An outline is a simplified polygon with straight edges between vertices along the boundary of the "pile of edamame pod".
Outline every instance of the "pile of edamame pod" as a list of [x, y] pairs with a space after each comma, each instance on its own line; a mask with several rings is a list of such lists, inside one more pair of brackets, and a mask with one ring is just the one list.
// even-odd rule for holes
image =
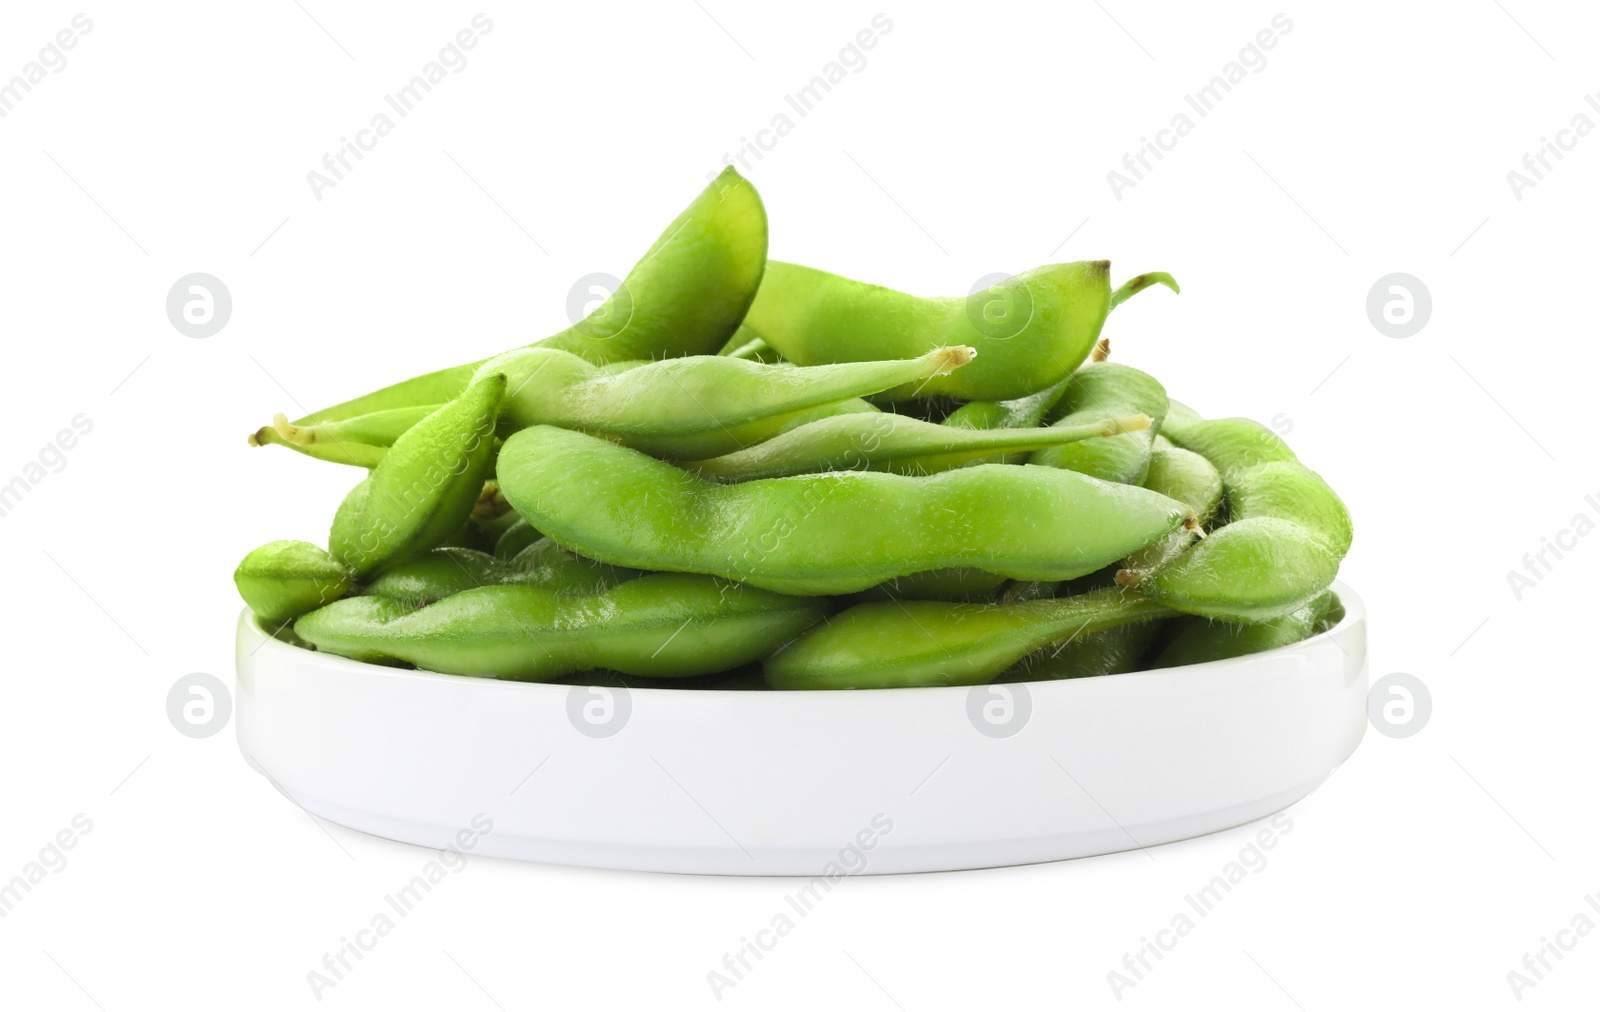
[[755, 188], [729, 168], [674, 220], [607, 301], [570, 329], [496, 357], [412, 378], [293, 421], [279, 415], [249, 439], [365, 471], [335, 512], [326, 547], [276, 540], [248, 554], [234, 579], [263, 629], [297, 645], [364, 661], [496, 679], [674, 687], [809, 689], [914, 687], [1095, 676], [1227, 658], [1295, 642], [1339, 622], [1343, 609], [1329, 588], [1352, 539], [1350, 517], [1337, 495], [1271, 430], [1245, 419], [1207, 420], [1170, 398], [1157, 378], [1109, 359], [1103, 324], [1129, 297], [1156, 284], [1179, 290], [1167, 273], [1144, 273], [1113, 289], [1106, 260], [1044, 265], [966, 297], [923, 298], [767, 258], [767, 216]]

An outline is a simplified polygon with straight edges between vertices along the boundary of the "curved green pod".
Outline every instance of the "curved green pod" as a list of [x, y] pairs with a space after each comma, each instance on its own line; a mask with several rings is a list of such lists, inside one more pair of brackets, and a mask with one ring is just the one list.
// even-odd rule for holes
[[449, 546], [434, 548], [412, 559], [389, 567], [358, 589], [361, 596], [391, 599], [421, 605], [465, 590], [507, 582], [510, 568], [490, 554], [468, 548]]
[[1155, 421], [1151, 427], [1102, 440], [1074, 442], [1035, 451], [1029, 459], [1029, 463], [1065, 468], [1105, 480], [1131, 484], [1142, 484], [1148, 469], [1154, 438], [1169, 408], [1165, 388], [1153, 377], [1132, 367], [1112, 362], [1095, 362], [1082, 365], [1068, 379], [1051, 426], [1074, 427], [1108, 417], [1143, 413]]
[[1153, 448], [1144, 486], [1186, 504], [1196, 513], [1197, 525], [1193, 528], [1183, 528], [1132, 553], [1120, 563], [1115, 582], [1122, 586], [1135, 586], [1148, 574], [1165, 566], [1191, 547], [1220, 511], [1224, 493], [1221, 475], [1211, 462], [1199, 454], [1170, 445]]
[[[946, 415], [940, 424], [955, 428], [983, 430], [1000, 429], [1029, 429], [1039, 427], [1056, 405], [1065, 391], [1071, 376], [1025, 397], [1004, 401], [972, 401], [962, 405]], [[1020, 464], [1028, 462], [1030, 452], [1012, 452], [982, 458], [983, 462]]]
[[[943, 419], [942, 424], [966, 428], [1024, 428], [1038, 426], [1051, 414], [1066, 391], [1072, 378], [1070, 374], [1054, 384], [1020, 398], [1003, 401], [972, 401], [960, 406]], [[1176, 293], [1180, 289], [1172, 276], [1164, 272], [1150, 272], [1131, 279], [1112, 293], [1111, 304], [1113, 309], [1127, 299], [1153, 284], [1164, 284]], [[1008, 454], [991, 462], [1026, 463], [1026, 454]], [[1092, 361], [1104, 361], [1104, 355], [1091, 354]]]
[[399, 437], [371, 473], [348, 494], [335, 515], [329, 538], [329, 552], [362, 579], [386, 566], [410, 559], [444, 542], [463, 526], [480, 498], [492, 459], [494, 424], [506, 383], [504, 375], [495, 374], [476, 382], [452, 402], [436, 410]]
[[[715, 354], [736, 331], [755, 295], [766, 264], [768, 218], [756, 188], [729, 166], [670, 223], [606, 302], [577, 324], [536, 344], [576, 354], [598, 364], [629, 360]], [[307, 415], [293, 423], [302, 426], [386, 410], [447, 402], [463, 392], [483, 362], [478, 361], [419, 376]]]
[[1330, 585], [1351, 543], [1352, 527], [1347, 509], [1330, 487], [1317, 474], [1301, 464], [1285, 443], [1271, 430], [1242, 418], [1189, 422], [1167, 433], [1177, 445], [1205, 455], [1222, 474], [1230, 522], [1138, 582], [1142, 593], [1188, 613], [1234, 622], [1261, 622], [1287, 615], [1313, 600]]
[[543, 535], [523, 518], [519, 517], [495, 540], [492, 554], [498, 559], [509, 560], [528, 547], [541, 539]]
[[920, 600], [954, 602], [982, 602], [995, 600], [1001, 587], [1008, 583], [1005, 576], [967, 567], [951, 567], [918, 571], [882, 582], [844, 599], [851, 604], [872, 601]]
[[789, 432], [815, 421], [840, 415], [881, 413], [881, 409], [863, 398], [853, 398], [832, 402], [792, 415], [775, 431], [774, 436]]
[[967, 297], [920, 297], [793, 264], [771, 260], [746, 322], [788, 360], [802, 365], [916, 356], [943, 345], [967, 345], [978, 349], [979, 361], [963, 373], [885, 392], [889, 400], [948, 395], [966, 400], [999, 401], [1023, 397], [1059, 382], [1089, 355], [1112, 305], [1108, 260], [1041, 266]]
[[441, 673], [530, 681], [548, 681], [583, 670], [603, 668], [637, 676], [673, 678], [711, 674], [760, 660], [826, 615], [826, 601], [784, 596], [707, 577], [681, 574], [647, 575], [594, 595], [563, 593], [532, 585], [499, 585], [466, 590], [420, 608], [393, 599], [352, 597], [301, 617], [294, 626], [297, 635], [320, 650], [363, 661], [404, 662]]
[[730, 349], [726, 347], [718, 354], [729, 357], [738, 358], [770, 364], [778, 364], [783, 362], [782, 356], [762, 339], [758, 337], [744, 342]]
[[250, 446], [280, 445], [317, 459], [367, 468], [375, 467], [386, 451], [402, 434], [442, 405], [431, 403], [389, 409], [307, 425], [292, 423], [281, 413], [274, 416], [273, 423], [249, 435]]
[[389, 598], [421, 605], [477, 587], [507, 584], [525, 584], [568, 593], [597, 593], [643, 575], [642, 571], [600, 564], [565, 551], [546, 538], [540, 538], [513, 558], [504, 559], [471, 549], [455, 547], [438, 547], [411, 560], [387, 568], [358, 592], [365, 596]]
[[1077, 635], [1061, 644], [1041, 650], [1027, 656], [996, 678], [996, 682], [1041, 681], [1120, 674], [1142, 669], [1164, 623], [1156, 618]]
[[711, 459], [684, 463], [684, 468], [721, 481], [740, 481], [837, 470], [872, 470], [914, 475], [939, 473], [1006, 451], [1029, 451], [1081, 440], [1101, 439], [1151, 425], [1147, 415], [1102, 419], [1075, 426], [1021, 429], [978, 429], [956, 428], [890, 413], [851, 413], [820, 419], [751, 447]]
[[1297, 643], [1320, 631], [1320, 624], [1339, 603], [1332, 591], [1322, 593], [1309, 603], [1275, 619], [1257, 623], [1229, 623], [1194, 617], [1177, 620], [1178, 629], [1152, 662], [1151, 667], [1161, 668], [1228, 659]]
[[908, 382], [924, 382], [966, 366], [972, 359], [972, 348], [938, 348], [916, 358], [802, 367], [771, 365], [725, 356], [693, 356], [658, 361], [619, 372], [607, 372], [572, 354], [544, 348], [525, 349], [492, 359], [483, 370], [504, 373], [510, 381], [501, 413], [500, 431], [509, 432], [535, 425], [554, 425], [604, 436], [662, 457], [701, 459], [731, 452], [770, 438], [797, 414]]
[[754, 186], [731, 167], [724, 169], [663, 232], [608, 300], [577, 324], [540, 342], [540, 346], [564, 350], [596, 363], [693, 355], [715, 355], [744, 320], [763, 276], [766, 260], [768, 225], [765, 208]]
[[1030, 654], [1073, 637], [1172, 614], [1170, 608], [1111, 588], [1068, 598], [1029, 601], [1010, 605], [908, 601], [863, 603], [836, 614], [768, 658], [763, 666], [767, 683], [777, 689], [850, 689], [982, 684], [990, 681]]
[[501, 490], [520, 514], [559, 543], [593, 559], [635, 568], [712, 574], [787, 593], [825, 595], [852, 593], [918, 571], [964, 566], [1015, 579], [1066, 579], [1093, 571], [1172, 531], [1189, 517], [1185, 506], [1146, 489], [1102, 482], [1074, 472], [1050, 468], [983, 465], [921, 478], [878, 472], [836, 472], [721, 485], [604, 439], [550, 426], [534, 426], [514, 434], [502, 447], [497, 464]]
[[280, 624], [338, 599], [351, 590], [353, 575], [349, 569], [322, 548], [303, 541], [281, 540], [268, 543], [250, 552], [236, 569], [233, 578], [240, 595], [260, 621], [269, 625]]

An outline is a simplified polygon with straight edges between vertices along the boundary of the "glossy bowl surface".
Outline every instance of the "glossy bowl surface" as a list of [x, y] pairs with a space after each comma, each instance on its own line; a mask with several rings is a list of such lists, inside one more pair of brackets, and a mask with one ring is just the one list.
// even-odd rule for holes
[[1049, 861], [1148, 847], [1232, 827], [1278, 812], [1308, 794], [1356, 749], [1367, 724], [1366, 616], [1362, 602], [1347, 586], [1335, 585], [1347, 611], [1338, 627], [1290, 647], [1222, 662], [1095, 678], [989, 686], [810, 692], [604, 688], [496, 681], [388, 668], [298, 648], [263, 634], [247, 610], [238, 623], [237, 731], [241, 751], [283, 794], [316, 816], [381, 837], [440, 849], [470, 838], [477, 854], [564, 864], [682, 873], [811, 876], [952, 870]]

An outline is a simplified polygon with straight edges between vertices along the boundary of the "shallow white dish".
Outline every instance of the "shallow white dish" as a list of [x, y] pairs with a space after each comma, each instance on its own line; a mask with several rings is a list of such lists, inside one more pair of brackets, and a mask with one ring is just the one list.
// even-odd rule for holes
[[237, 731], [242, 753], [290, 799], [317, 816], [366, 833], [423, 846], [561, 864], [686, 873], [819, 876], [952, 870], [1059, 860], [1152, 846], [1232, 827], [1277, 812], [1308, 794], [1354, 751], [1366, 727], [1366, 623], [1363, 603], [1348, 587], [1335, 585], [1347, 612], [1337, 628], [1290, 647], [1222, 662], [1115, 676], [997, 686], [806, 692], [595, 688], [497, 681], [387, 668], [298, 648], [265, 636], [247, 610], [238, 623]]

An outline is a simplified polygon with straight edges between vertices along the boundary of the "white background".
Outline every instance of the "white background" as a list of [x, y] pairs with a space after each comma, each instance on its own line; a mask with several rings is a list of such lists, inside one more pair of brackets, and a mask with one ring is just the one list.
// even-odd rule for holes
[[[771, 213], [773, 255], [924, 293], [962, 293], [979, 277], [1063, 259], [1111, 258], [1115, 281], [1148, 269], [1174, 272], [1184, 293], [1148, 292], [1108, 325], [1118, 360], [1149, 369], [1202, 413], [1292, 422], [1289, 440], [1350, 502], [1358, 537], [1343, 572], [1371, 609], [1373, 674], [1412, 672], [1432, 689], [1433, 721], [1409, 740], [1370, 734], [1352, 760], [1289, 814], [1294, 828], [1256, 873], [1119, 1004], [1105, 976], [1248, 843], [1257, 826], [1130, 855], [995, 871], [850, 880], [719, 1003], [705, 975], [773, 912], [790, 883], [609, 873], [474, 859], [320, 1001], [324, 1007], [969, 1008], [1508, 1008], [1518, 1003], [1506, 976], [1599, 892], [1593, 631], [1600, 538], [1585, 538], [1518, 600], [1505, 576], [1600, 497], [1592, 440], [1597, 136], [1588, 136], [1518, 201], [1505, 174], [1590, 106], [1596, 12], [1529, 0], [1439, 6], [1096, 3], [884, 8], [827, 0], [756, 8], [727, 1], [485, 8], [494, 26], [454, 73], [319, 202], [305, 177], [474, 17], [474, 6], [276, 1], [87, 7], [94, 28], [0, 123], [0, 336], [4, 349], [0, 484], [23, 469], [80, 412], [94, 428], [0, 524], [7, 659], [0, 716], [0, 880], [16, 874], [80, 812], [94, 828], [0, 924], [0, 1004], [10, 1008], [297, 1008], [318, 1005], [305, 977], [430, 855], [309, 819], [244, 764], [229, 732], [193, 741], [167, 723], [166, 690], [190, 671], [232, 679], [233, 565], [269, 538], [319, 540], [352, 472], [244, 444], [250, 429], [414, 373], [490, 354], [564, 328], [569, 286], [588, 272], [623, 273], [729, 152], [782, 111], [798, 121], [750, 173]], [[232, 290], [233, 318], [215, 337], [186, 338], [167, 321], [163, 300], [176, 278], [213, 273]], [[1378, 333], [1364, 308], [1374, 280], [1397, 270], [1423, 279], [1434, 302], [1428, 326], [1405, 340]], [[22, 70], [79, 9], [45, 1], [0, 14], [0, 80]], [[893, 22], [861, 67], [801, 120], [784, 103], [881, 11]], [[1281, 11], [1294, 27], [1208, 117], [1183, 103]], [[1521, 1003], [1569, 1009], [1600, 986], [1600, 938], [1589, 935]], [[1195, 127], [1138, 186], [1114, 196], [1105, 173], [1185, 110]]]

